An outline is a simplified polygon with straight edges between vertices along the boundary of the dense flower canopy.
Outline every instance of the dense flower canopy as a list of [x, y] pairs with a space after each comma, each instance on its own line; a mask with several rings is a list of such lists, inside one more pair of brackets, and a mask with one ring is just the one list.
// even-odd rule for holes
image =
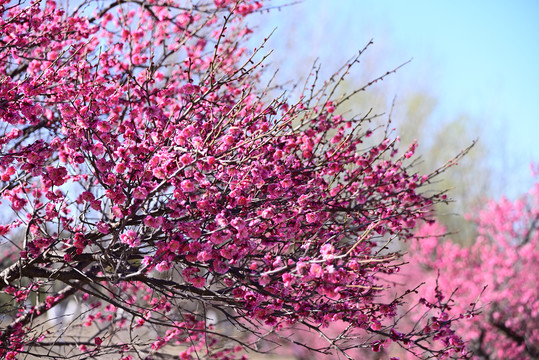
[[322, 87], [307, 85], [296, 102], [284, 94], [271, 98], [272, 88], [261, 83], [264, 54], [243, 47], [250, 31], [243, 18], [263, 7], [256, 1], [123, 1], [85, 2], [68, 11], [52, 1], [23, 3], [0, 1], [0, 114], [1, 120], [0, 153], [3, 254], [0, 285], [2, 291], [0, 357], [13, 358], [27, 354], [56, 358], [144, 358], [163, 357], [232, 359], [263, 348], [263, 342], [298, 324], [324, 334], [324, 328], [338, 319], [349, 326], [318, 351], [367, 347], [376, 351], [388, 340], [429, 354], [460, 357], [467, 350], [451, 329], [452, 319], [445, 319], [442, 328], [428, 332], [415, 328], [399, 333], [396, 314], [405, 294], [382, 300], [389, 283], [383, 279], [400, 269], [399, 255], [384, 248], [389, 241], [409, 238], [418, 220], [425, 219], [433, 203], [444, 200], [444, 196], [420, 190], [445, 168], [420, 176], [409, 168], [416, 144], [401, 152], [389, 129], [376, 131], [370, 112], [346, 118], [337, 111], [349, 94], [335, 99], [336, 87], [360, 54]]

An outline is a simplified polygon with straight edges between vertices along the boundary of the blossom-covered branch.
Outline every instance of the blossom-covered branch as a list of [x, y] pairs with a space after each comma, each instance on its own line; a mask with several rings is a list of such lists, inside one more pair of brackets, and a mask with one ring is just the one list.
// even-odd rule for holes
[[[75, 350], [83, 357], [165, 357], [230, 359], [245, 356], [244, 351], [257, 351], [259, 342], [299, 323], [321, 332], [331, 321], [345, 321], [349, 329], [319, 350], [337, 349], [345, 353], [352, 339], [355, 347], [375, 346], [385, 339], [427, 349], [440, 331], [399, 333], [395, 319], [402, 297], [380, 301], [388, 283], [380, 275], [397, 272], [399, 255], [380, 250], [388, 240], [409, 238], [417, 221], [425, 219], [430, 207], [446, 197], [419, 191], [434, 175], [415, 175], [409, 163], [417, 144], [399, 153], [398, 140], [387, 133], [376, 141], [371, 113], [347, 118], [337, 112], [345, 98], [333, 98], [333, 82], [306, 90], [296, 102], [284, 95], [271, 100], [262, 90], [263, 47], [251, 52], [243, 46], [250, 31], [243, 18], [262, 8], [261, 2], [220, 0], [195, 2], [153, 1], [84, 2], [69, 14], [52, 0], [19, 4], [1, 1], [0, 40], [1, 194], [4, 217], [0, 230], [6, 255], [0, 275], [3, 317], [0, 338], [0, 356], [11, 358], [26, 354], [68, 359]], [[435, 353], [464, 352], [463, 343], [456, 342]]]

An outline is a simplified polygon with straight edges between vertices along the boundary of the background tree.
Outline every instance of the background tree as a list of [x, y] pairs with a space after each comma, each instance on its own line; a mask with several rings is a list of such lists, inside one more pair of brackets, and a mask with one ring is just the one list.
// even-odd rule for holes
[[462, 244], [469, 244], [477, 235], [475, 224], [466, 220], [466, 216], [482, 206], [488, 198], [494, 195], [498, 186], [493, 180], [495, 171], [490, 168], [488, 161], [490, 152], [485, 144], [483, 131], [474, 125], [474, 121], [464, 114], [454, 119], [446, 119], [440, 124], [434, 125], [437, 104], [436, 99], [425, 94], [417, 93], [405, 97], [401, 103], [402, 109], [395, 108], [394, 122], [403, 143], [408, 143], [416, 140], [420, 145], [416, 153], [422, 157], [415, 167], [421, 172], [431, 172], [450, 159], [455, 155], [455, 149], [462, 149], [476, 143], [468, 154], [458, 162], [458, 166], [448, 169], [432, 188], [440, 191], [448, 189], [447, 195], [453, 200], [448, 204], [438, 204], [434, 208], [436, 218], [442, 223], [451, 235], [452, 241]]
[[539, 296], [537, 284], [539, 280], [539, 184], [536, 182], [530, 191], [519, 199], [513, 201], [503, 198], [498, 201], [491, 201], [472, 219], [477, 223], [478, 236], [471, 246], [463, 247], [449, 241], [444, 241], [438, 235], [444, 232], [444, 227], [438, 224], [422, 227], [418, 235], [424, 237], [420, 242], [412, 242], [410, 262], [419, 265], [416, 272], [410, 275], [414, 278], [429, 279], [427, 286], [439, 285], [443, 289], [458, 289], [454, 295], [458, 299], [452, 307], [457, 310], [462, 306], [479, 298], [483, 308], [480, 315], [459, 324], [469, 341], [477, 359], [536, 359], [539, 355]]
[[[259, 342], [287, 337], [286, 329], [300, 324], [322, 335], [328, 343], [314, 350], [324, 352], [332, 349], [343, 353], [361, 346], [378, 351], [391, 340], [407, 349], [433, 356], [464, 356], [465, 345], [450, 328], [459, 315], [443, 320], [443, 327], [425, 333], [423, 326], [399, 329], [397, 311], [409, 291], [389, 297], [387, 278], [400, 267], [399, 254], [384, 250], [390, 241], [410, 237], [417, 221], [427, 218], [431, 207], [446, 198], [442, 194], [420, 191], [447, 167], [422, 176], [409, 168], [416, 144], [401, 152], [389, 131], [380, 130], [382, 139], [368, 146], [363, 142], [373, 134], [370, 111], [346, 118], [337, 111], [350, 97], [335, 98], [336, 89], [362, 52], [322, 87], [311, 80], [296, 103], [283, 96], [268, 100], [261, 80], [264, 55], [241, 46], [250, 32], [241, 19], [263, 7], [256, 1], [172, 2], [84, 2], [69, 14], [52, 1], [25, 3], [0, 2], [2, 37], [0, 41], [1, 195], [5, 218], [0, 228], [5, 256], [0, 273], [2, 324], [0, 332], [0, 356], [9, 359], [28, 356], [59, 358], [202, 358], [231, 359], [245, 356], [243, 351], [256, 350]], [[336, 320], [348, 325], [334, 337], [323, 329]], [[448, 304], [441, 302], [426, 308], [440, 317]], [[309, 349], [309, 342], [297, 342]]]

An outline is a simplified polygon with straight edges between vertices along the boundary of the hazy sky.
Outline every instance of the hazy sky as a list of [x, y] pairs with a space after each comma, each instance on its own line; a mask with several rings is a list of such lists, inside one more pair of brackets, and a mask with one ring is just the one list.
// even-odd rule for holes
[[[314, 58], [319, 57], [322, 64], [332, 70], [352, 56], [372, 38], [375, 42], [366, 58], [364, 70], [377, 75], [413, 58], [412, 62], [382, 84], [390, 95], [402, 96], [409, 92], [426, 92], [438, 99], [435, 115], [443, 121], [465, 113], [478, 124], [484, 134], [482, 139], [492, 152], [492, 164], [503, 170], [508, 194], [525, 191], [530, 179], [528, 163], [539, 160], [539, 1], [531, 0], [510, 1], [494, 0], [485, 1], [351, 0], [307, 0], [302, 3], [263, 15], [265, 32], [269, 28], [278, 27], [268, 47], [276, 49], [275, 60], [290, 78], [290, 69], [307, 72]], [[270, 5], [282, 4], [287, 2], [274, 0]]]

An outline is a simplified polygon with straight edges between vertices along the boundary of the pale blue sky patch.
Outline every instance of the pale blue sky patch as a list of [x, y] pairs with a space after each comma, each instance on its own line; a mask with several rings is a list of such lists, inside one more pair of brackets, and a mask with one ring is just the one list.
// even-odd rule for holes
[[[530, 182], [529, 163], [539, 161], [539, 91], [539, 0], [496, 1], [358, 0], [307, 0], [302, 3], [254, 19], [263, 19], [262, 32], [278, 27], [267, 48], [275, 48], [274, 65], [282, 69], [282, 79], [288, 79], [301, 75], [298, 71], [306, 72], [316, 56], [325, 67], [328, 74], [353, 55], [372, 38], [374, 42], [370, 57], [365, 58], [362, 78], [374, 77], [412, 58], [412, 62], [383, 84], [389, 96], [404, 97], [407, 93], [425, 91], [439, 100], [435, 115], [445, 120], [455, 118], [462, 114], [468, 114], [485, 133], [483, 138], [492, 152], [491, 164], [503, 175], [507, 193], [513, 195], [526, 191]], [[284, 1], [271, 1], [270, 5], [284, 4]]]

